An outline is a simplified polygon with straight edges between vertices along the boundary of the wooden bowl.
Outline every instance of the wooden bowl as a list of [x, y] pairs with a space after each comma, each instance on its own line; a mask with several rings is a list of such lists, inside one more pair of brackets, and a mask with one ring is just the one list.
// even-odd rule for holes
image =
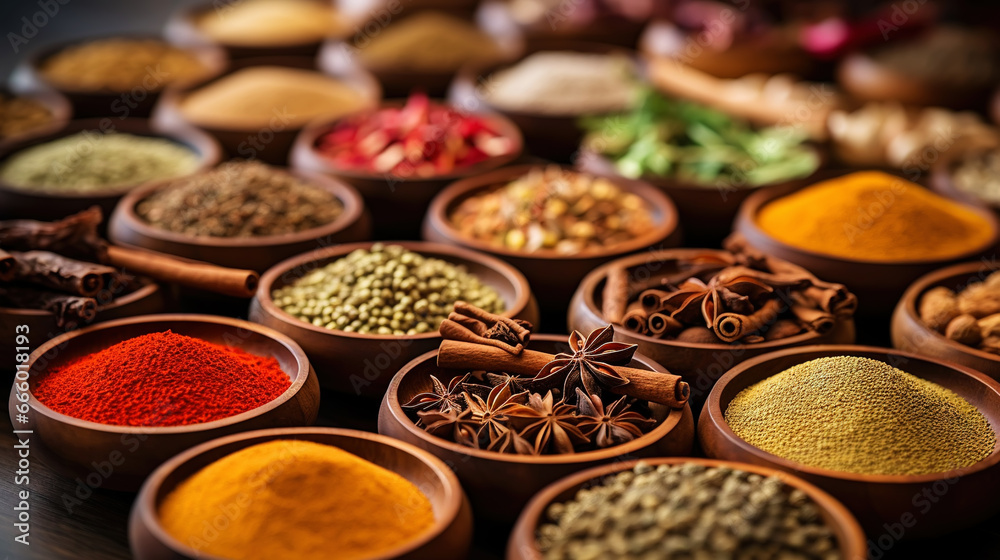
[[34, 129], [29, 130], [7, 137], [0, 136], [0, 145], [15, 141], [22, 137], [49, 131], [56, 131], [66, 126], [72, 117], [73, 113], [72, 107], [68, 99], [59, 92], [52, 90], [42, 90], [14, 92], [5, 87], [0, 87], [0, 97], [5, 96], [13, 98], [17, 97], [30, 99], [40, 104], [49, 111], [51, 118], [48, 122]]
[[[333, 128], [338, 121], [319, 123], [306, 127], [295, 141], [290, 158], [293, 168], [316, 172], [332, 176], [350, 184], [360, 191], [373, 215], [374, 239], [413, 239], [419, 237], [421, 222], [432, 199], [447, 185], [459, 179], [476, 176], [504, 166], [514, 161], [520, 156], [523, 146], [521, 133], [511, 121], [498, 114], [484, 113], [483, 117], [503, 136], [512, 140], [514, 145], [512, 152], [506, 155], [494, 157], [475, 164], [457, 169], [450, 174], [429, 178], [401, 178], [388, 175], [337, 168], [315, 149], [319, 138]], [[391, 101], [383, 105], [387, 107], [400, 107], [403, 101]]]
[[803, 267], [824, 280], [844, 284], [858, 297], [859, 305], [858, 317], [863, 317], [869, 322], [887, 321], [893, 307], [909, 284], [922, 275], [946, 265], [974, 259], [989, 252], [1000, 241], [1000, 224], [995, 214], [981, 207], [968, 207], [989, 221], [993, 230], [992, 240], [987, 246], [974, 249], [945, 260], [930, 259], [903, 261], [862, 261], [830, 256], [788, 245], [773, 238], [762, 230], [757, 223], [757, 215], [765, 205], [798, 189], [795, 184], [755, 192], [741, 205], [734, 229], [743, 235], [751, 246], [763, 252], [788, 261]]
[[[437, 349], [412, 359], [393, 378], [382, 402], [379, 414], [379, 433], [410, 443], [435, 455], [453, 468], [468, 494], [477, 518], [505, 525], [513, 523], [520, 511], [536, 492], [555, 481], [572, 473], [601, 464], [619, 461], [621, 457], [652, 457], [670, 455], [685, 455], [690, 453], [694, 437], [694, 423], [690, 407], [686, 405], [681, 409], [659, 409], [666, 416], [652, 431], [636, 439], [614, 447], [571, 454], [538, 456], [512, 455], [471, 448], [433, 436], [413, 423], [401, 407], [414, 396], [431, 388], [430, 374], [442, 378], [462, 373], [457, 370], [444, 370], [436, 365]], [[557, 353], [566, 350], [566, 337], [562, 335], [532, 335], [528, 348]], [[662, 366], [637, 353], [630, 366], [653, 371], [664, 371]]]
[[[175, 125], [180, 123], [203, 130], [217, 139], [229, 156], [260, 160], [273, 165], [286, 165], [290, 150], [296, 137], [307, 125], [292, 126], [279, 123], [274, 126], [261, 128], [255, 124], [235, 127], [202, 126], [197, 123], [187, 121], [180, 109], [180, 105], [185, 98], [196, 89], [206, 86], [239, 70], [255, 66], [283, 66], [311, 70], [315, 70], [314, 59], [302, 57], [263, 57], [265, 58], [243, 59], [232, 64], [227, 72], [212, 80], [184, 90], [171, 90], [165, 93], [152, 115], [155, 122]], [[358, 92], [366, 107], [374, 107], [382, 96], [380, 86], [371, 75], [357, 69], [344, 74], [327, 74]]]
[[[849, 344], [855, 341], [854, 321], [840, 319], [828, 333], [805, 332], [792, 337], [753, 344], [696, 343], [661, 339], [620, 328], [615, 329], [615, 340], [638, 345], [638, 351], [662, 365], [673, 374], [682, 376], [691, 388], [690, 402], [693, 410], [698, 413], [716, 381], [733, 366], [742, 362], [779, 349], [817, 344]], [[627, 256], [608, 263], [592, 271], [580, 283], [569, 306], [568, 323], [570, 329], [586, 333], [609, 324], [602, 315], [603, 290], [609, 271], [615, 267], [624, 267], [635, 278], [650, 278], [674, 272], [665, 261], [705, 254], [726, 255], [724, 251], [701, 249], [674, 249]]]
[[[467, 66], [459, 72], [449, 90], [448, 99], [455, 105], [469, 111], [488, 111], [502, 114], [510, 119], [521, 131], [524, 136], [527, 152], [531, 155], [561, 163], [569, 163], [577, 152], [584, 134], [577, 124], [580, 115], [550, 115], [506, 110], [493, 105], [483, 92], [490, 87], [493, 73], [513, 66], [521, 60], [484, 67]], [[618, 46], [562, 40], [538, 41], [530, 54], [541, 51], [574, 51], [596, 54], [622, 54], [634, 60], [635, 53]], [[641, 73], [637, 62], [637, 75]]]
[[[392, 375], [413, 358], [438, 347], [441, 339], [437, 332], [401, 336], [366, 334], [327, 329], [301, 320], [280, 309], [271, 298], [272, 292], [295, 281], [305, 275], [347, 255], [357, 249], [369, 249], [373, 242], [338, 245], [309, 252], [284, 261], [269, 269], [261, 278], [257, 292], [250, 305], [250, 320], [281, 332], [298, 342], [305, 350], [317, 371], [322, 386], [339, 392], [380, 399], [389, 385]], [[393, 241], [386, 244], [398, 245], [427, 257], [438, 258], [464, 267], [484, 283], [496, 289], [506, 304], [505, 316], [521, 318], [537, 325], [538, 310], [527, 281], [516, 269], [494, 258], [464, 249], [431, 243]]]
[[[459, 70], [429, 71], [407, 67], [366, 65], [359, 55], [361, 51], [357, 45], [362, 42], [377, 41], [378, 35], [369, 33], [373, 22], [359, 31], [353, 38], [335, 39], [327, 40], [320, 49], [317, 59], [318, 68], [327, 73], [338, 74], [351, 67], [363, 68], [372, 74], [382, 86], [385, 96], [389, 98], [405, 98], [417, 88], [432, 97], [444, 97]], [[524, 52], [524, 41], [519, 34], [509, 32], [491, 33], [492, 27], [481, 27], [482, 32], [490, 37], [498, 53], [497, 62], [516, 59]], [[392, 20], [390, 26], [418, 13], [409, 6], [407, 10]], [[451, 10], [446, 15], [457, 16]]]
[[[166, 138], [193, 150], [201, 161], [196, 171], [208, 169], [216, 165], [220, 159], [220, 147], [210, 136], [193, 129], [161, 125], [144, 119], [104, 119], [74, 120], [57, 131], [45, 131], [20, 137], [14, 141], [0, 144], [0, 165], [8, 157], [24, 149], [88, 130], [105, 132], [114, 131], [136, 135]], [[0, 180], [0, 219], [33, 219], [50, 221], [57, 220], [95, 205], [100, 206], [105, 216], [110, 215], [118, 201], [128, 192], [140, 185], [130, 185], [105, 190], [80, 193], [30, 190], [16, 187]]]
[[968, 262], [947, 267], [921, 277], [910, 286], [899, 301], [892, 316], [891, 330], [893, 346], [901, 350], [944, 361], [956, 363], [986, 374], [996, 380], [1000, 380], [1000, 356], [979, 350], [949, 339], [924, 325], [917, 312], [917, 304], [924, 293], [933, 287], [942, 286], [959, 291], [972, 284], [982, 281], [994, 271], [987, 262]]
[[132, 508], [129, 520], [129, 537], [131, 552], [137, 560], [215, 559], [219, 558], [198, 552], [167, 533], [160, 523], [158, 510], [164, 499], [181, 483], [204, 467], [228, 455], [251, 446], [271, 441], [294, 439], [334, 446], [396, 473], [417, 486], [430, 501], [434, 514], [434, 525], [421, 537], [379, 556], [379, 560], [396, 559], [419, 560], [459, 560], [467, 557], [472, 541], [472, 520], [467, 499], [456, 477], [446, 465], [434, 456], [411, 445], [375, 434], [353, 430], [333, 428], [287, 428], [254, 431], [216, 439], [187, 450], [166, 462], [146, 480]]
[[[769, 185], [750, 187], [722, 186], [715, 187], [694, 184], [667, 177], [645, 176], [640, 179], [660, 189], [672, 199], [677, 207], [687, 246], [717, 247], [731, 231], [735, 219], [743, 202], [755, 192], [782, 187], [801, 187], [814, 181], [815, 171], [812, 176]], [[631, 180], [622, 176], [609, 158], [584, 148], [575, 164], [580, 170], [607, 177], [617, 177], [624, 181]]]
[[[198, 6], [183, 8], [173, 13], [164, 26], [164, 35], [170, 42], [181, 45], [212, 45], [225, 51], [232, 60], [266, 57], [315, 57], [323, 40], [306, 37], [292, 43], [263, 45], [220, 43], [203, 32], [198, 22], [201, 18], [214, 11], [224, 12], [227, 8], [226, 3], [214, 2]], [[343, 32], [348, 33], [351, 26], [359, 22], [349, 18], [345, 23]]]
[[986, 84], [982, 87], [970, 89], [956, 86], [952, 82], [942, 81], [931, 81], [906, 75], [880, 63], [866, 53], [853, 53], [842, 59], [837, 69], [837, 79], [841, 87], [849, 94], [861, 102], [878, 101], [891, 101], [909, 105], [922, 106], [947, 107], [955, 109], [982, 109], [988, 103], [991, 84]]
[[[66, 97], [72, 105], [74, 118], [116, 117], [116, 121], [127, 118], [147, 118], [159, 100], [166, 91], [187, 87], [196, 83], [216, 77], [227, 68], [228, 58], [223, 50], [207, 45], [174, 46], [186, 50], [204, 65], [205, 72], [194, 78], [164, 85], [157, 83], [152, 88], [140, 86], [127, 91], [112, 91], [74, 88], [49, 81], [41, 70], [47, 59], [68, 48], [111, 37], [92, 37], [50, 47], [24, 60], [15, 71], [11, 81], [11, 88], [18, 92], [44, 89], [57, 91]], [[164, 40], [155, 36], [126, 36], [121, 38]]]
[[914, 375], [954, 391], [979, 409], [996, 432], [1000, 432], [1000, 384], [983, 374], [962, 366], [895, 350], [863, 346], [833, 345], [780, 350], [737, 365], [717, 382], [699, 419], [698, 429], [702, 448], [709, 457], [751, 463], [790, 472], [823, 489], [843, 502], [857, 517], [873, 540], [888, 530], [888, 524], [904, 524], [901, 535], [894, 536], [894, 540], [941, 535], [975, 524], [996, 514], [1000, 509], [1000, 445], [983, 460], [969, 467], [929, 475], [873, 475], [849, 473], [811, 467], [767, 453], [738, 437], [726, 423], [724, 412], [737, 394], [745, 388], [800, 363], [823, 357], [847, 355], [887, 361]]
[[998, 146], [985, 143], [981, 145], [956, 147], [942, 152], [937, 161], [933, 166], [930, 177], [930, 186], [938, 193], [949, 198], [971, 204], [989, 206], [996, 212], [1000, 212], [1000, 202], [988, 201], [974, 194], [961, 189], [955, 184], [954, 175], [956, 169], [967, 157], [976, 157], [984, 153], [997, 150]]
[[248, 238], [230, 238], [188, 235], [169, 231], [147, 223], [136, 211], [136, 205], [161, 188], [171, 188], [170, 181], [146, 185], [127, 194], [117, 206], [109, 225], [109, 237], [115, 244], [132, 246], [232, 268], [247, 268], [262, 272], [281, 261], [314, 248], [338, 243], [357, 242], [370, 238], [370, 217], [359, 194], [347, 184], [319, 174], [293, 170], [291, 174], [335, 195], [343, 207], [342, 213], [333, 221], [325, 225], [294, 233]]
[[[9, 405], [11, 421], [20, 429], [33, 430], [32, 454], [37, 453], [48, 464], [67, 477], [84, 479], [89, 486], [123, 490], [136, 490], [146, 476], [167, 459], [185, 449], [223, 435], [261, 428], [307, 425], [315, 421], [319, 405], [319, 389], [315, 374], [301, 348], [290, 339], [273, 330], [238, 319], [190, 314], [164, 314], [115, 320], [60, 335], [36, 347], [29, 360], [28, 423], [15, 422], [18, 401], [16, 387], [12, 387]], [[78, 419], [54, 411], [37, 400], [31, 393], [50, 366], [94, 353], [131, 338], [168, 329], [176, 333], [239, 348], [254, 354], [275, 357], [293, 383], [282, 395], [264, 406], [230, 417], [206, 423], [163, 427], [139, 427], [107, 425]], [[31, 332], [28, 337], [36, 343], [41, 342], [42, 333]]]
[[[723, 467], [769, 477], [776, 477], [789, 487], [802, 491], [815, 503], [821, 517], [836, 538], [841, 558], [848, 560], [859, 560], [867, 558], [867, 545], [863, 531], [848, 509], [834, 498], [814, 485], [780, 470], [744, 463], [697, 458], [676, 457], [648, 459], [643, 461], [653, 466], [665, 465], [694, 464], [706, 467]], [[630, 461], [597, 467], [565, 477], [549, 485], [534, 497], [521, 514], [509, 540], [506, 555], [507, 560], [540, 560], [543, 556], [538, 549], [536, 539], [537, 529], [546, 522], [548, 508], [550, 504], [571, 501], [578, 491], [603, 479], [634, 468], [638, 460]]]
[[602, 14], [594, 17], [590, 23], [582, 24], [565, 20], [566, 6], [555, 5], [543, 16], [532, 23], [523, 23], [517, 20], [512, 12], [508, 1], [487, 0], [480, 3], [475, 17], [483, 27], [512, 29], [523, 35], [525, 39], [527, 52], [537, 52], [553, 41], [566, 40], [570, 41], [593, 42], [631, 48], [635, 47], [646, 22], [641, 20], [631, 20], [614, 14]]
[[609, 260], [654, 246], [661, 248], [677, 246], [680, 240], [677, 211], [671, 199], [649, 185], [642, 182], [611, 180], [623, 190], [636, 194], [646, 201], [652, 212], [654, 227], [644, 235], [628, 242], [598, 251], [568, 256], [555, 254], [551, 251], [532, 253], [511, 250], [464, 236], [451, 224], [450, 215], [461, 202], [472, 196], [508, 183], [523, 176], [538, 166], [522, 165], [502, 169], [456, 182], [445, 189], [432, 201], [424, 222], [423, 237], [430, 241], [441, 242], [473, 249], [504, 260], [524, 273], [541, 302], [544, 311], [563, 315], [571, 295], [570, 290], [590, 271]]

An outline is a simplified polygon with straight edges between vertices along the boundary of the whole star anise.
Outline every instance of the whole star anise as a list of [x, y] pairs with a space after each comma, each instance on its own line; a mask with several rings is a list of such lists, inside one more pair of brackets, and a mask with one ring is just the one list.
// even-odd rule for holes
[[508, 414], [511, 424], [517, 428], [521, 436], [529, 440], [533, 440], [533, 454], [540, 455], [553, 448], [557, 453], [574, 453], [576, 445], [588, 443], [589, 439], [577, 426], [580, 419], [575, 413], [575, 407], [562, 401], [555, 402], [551, 390], [543, 397], [536, 393], [531, 393], [527, 405], [520, 405], [509, 411]]
[[515, 430], [508, 428], [499, 438], [491, 442], [486, 450], [502, 453], [530, 455], [534, 453], [534, 447], [529, 441], [525, 439]]
[[578, 426], [583, 433], [592, 439], [598, 448], [612, 447], [632, 440], [641, 436], [655, 425], [655, 420], [648, 418], [637, 412], [629, 410], [629, 406], [626, 402], [627, 397], [623, 396], [605, 408], [599, 395], [588, 395], [577, 389], [578, 402], [577, 407], [580, 419]]
[[472, 419], [470, 410], [459, 411], [453, 408], [445, 410], [418, 411], [419, 423], [428, 433], [441, 438], [453, 440], [457, 443], [471, 447], [478, 447], [478, 422]]
[[433, 390], [416, 394], [411, 400], [402, 406], [406, 411], [446, 410], [453, 409], [460, 411], [465, 410], [465, 401], [463, 395], [463, 387], [470, 374], [466, 375], [453, 377], [446, 387], [435, 375], [430, 375]]
[[488, 439], [489, 444], [502, 437], [507, 430], [508, 413], [516, 407], [522, 405], [527, 399], [528, 392], [512, 393], [512, 384], [508, 382], [493, 388], [485, 400], [477, 395], [466, 392], [464, 396], [471, 416], [479, 425], [477, 435], [480, 441]]
[[628, 384], [627, 380], [611, 366], [629, 364], [638, 345], [613, 342], [613, 326], [609, 325], [601, 329], [593, 331], [586, 339], [576, 330], [570, 336], [568, 341], [573, 354], [561, 353], [556, 355], [554, 360], [544, 366], [533, 379], [519, 380], [522, 386], [532, 391], [539, 391], [554, 388], [561, 382], [563, 399], [573, 396], [575, 387], [581, 387], [589, 394], [600, 394], [602, 388], [613, 388]]

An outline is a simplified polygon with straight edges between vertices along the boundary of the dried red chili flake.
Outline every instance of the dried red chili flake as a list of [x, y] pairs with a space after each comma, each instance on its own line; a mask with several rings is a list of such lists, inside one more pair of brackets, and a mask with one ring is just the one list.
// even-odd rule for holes
[[340, 169], [388, 174], [400, 177], [428, 177], [446, 174], [463, 167], [513, 152], [515, 142], [501, 134], [482, 116], [460, 112], [450, 107], [431, 103], [427, 96], [421, 93], [411, 94], [403, 108], [385, 108], [343, 119], [317, 141], [316, 150]]

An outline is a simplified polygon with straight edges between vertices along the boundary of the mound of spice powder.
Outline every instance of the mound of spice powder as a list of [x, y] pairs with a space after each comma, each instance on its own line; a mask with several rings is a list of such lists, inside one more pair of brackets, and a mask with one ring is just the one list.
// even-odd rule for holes
[[254, 161], [233, 161], [205, 173], [192, 175], [169, 183], [138, 203], [136, 207], [137, 214], [152, 225], [173, 232], [196, 236], [227, 237], [256, 237], [286, 234], [307, 230], [333, 222], [342, 213], [343, 205], [334, 194], [282, 170]]
[[760, 381], [737, 394], [725, 411], [725, 419], [736, 435], [766, 452], [813, 467], [860, 474], [911, 475], [939, 473], [970, 466], [987, 457], [996, 446], [996, 436], [985, 417], [976, 407], [954, 392], [877, 360], [846, 355], [811, 360]]
[[299, 44], [317, 41], [347, 30], [345, 23], [329, 3], [313, 0], [242, 0], [238, 2], [217, 5], [215, 9], [207, 12], [196, 21], [199, 29], [212, 40], [230, 45], [253, 46], [270, 46]]
[[407, 71], [440, 72], [456, 71], [464, 65], [472, 63], [483, 64], [498, 59], [501, 55], [499, 48], [491, 37], [470, 23], [442, 12], [426, 11], [403, 19], [370, 38], [365, 39], [366, 45], [356, 42], [360, 58], [365, 66], [382, 69], [389, 68]]
[[54, 367], [39, 381], [33, 393], [40, 402], [55, 411], [75, 418], [110, 425], [137, 426], [176, 426], [203, 423], [230, 417], [257, 408], [274, 400], [290, 387], [291, 381], [274, 358], [254, 355], [241, 350], [174, 333], [170, 330], [132, 338], [100, 351]]
[[14, 97], [0, 93], [0, 139], [5, 138], [32, 131], [48, 124], [53, 121], [53, 114], [44, 104], [28, 97]]
[[853, 173], [816, 184], [767, 204], [757, 214], [757, 222], [762, 230], [775, 239], [792, 246], [832, 256], [858, 260], [881, 261], [895, 261], [949, 259], [987, 246], [995, 232], [989, 221], [969, 208], [940, 196], [902, 178], [876, 171]]
[[94, 41], [66, 48], [43, 61], [41, 71], [46, 79], [60, 87], [75, 90], [124, 92], [138, 87], [146, 91], [155, 91], [173, 83], [193, 81], [206, 74], [207, 68], [191, 53], [162, 41], [151, 39], [131, 39], [115, 38]]
[[391, 174], [397, 177], [426, 177], [439, 176], [483, 161], [489, 158], [509, 154], [515, 149], [514, 141], [502, 135], [482, 116], [462, 113], [450, 107], [431, 103], [425, 94], [412, 94], [403, 108], [389, 107], [343, 119], [317, 141], [316, 150], [339, 169]]
[[[421, 536], [433, 526], [434, 518], [431, 502], [412, 482], [394, 472], [333, 446], [308, 441], [278, 440], [251, 446], [226, 456], [205, 467], [177, 486], [166, 498], [159, 509], [159, 519], [166, 531], [181, 542], [207, 555], [238, 560], [292, 558], [307, 560], [332, 558], [351, 560], [378, 557]], [[226, 519], [225, 529], [205, 530], [218, 526], [220, 513], [235, 509], [238, 513]]]

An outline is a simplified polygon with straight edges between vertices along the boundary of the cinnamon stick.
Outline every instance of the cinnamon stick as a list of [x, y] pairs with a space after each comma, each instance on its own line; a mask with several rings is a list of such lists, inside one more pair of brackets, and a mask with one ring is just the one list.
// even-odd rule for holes
[[642, 334], [648, 333], [647, 322], [647, 314], [640, 302], [633, 302], [628, 307], [622, 319], [622, 325], [628, 330]]
[[614, 266], [610, 269], [606, 279], [602, 296], [602, 315], [607, 322], [620, 325], [624, 319], [629, 296], [629, 283], [627, 270], [621, 266]]
[[[547, 364], [555, 359], [555, 355], [526, 349], [519, 354], [511, 354], [499, 348], [475, 343], [444, 339], [438, 351], [437, 366], [445, 368], [473, 370], [501, 371], [515, 375], [534, 376]], [[686, 403], [690, 393], [689, 385], [678, 376], [667, 373], [654, 372], [623, 366], [613, 366], [629, 383], [609, 389], [614, 393], [628, 396], [677, 408], [681, 407]]]
[[55, 315], [57, 326], [62, 327], [71, 321], [82, 322], [92, 321], [96, 316], [98, 306], [95, 299], [51, 292], [20, 286], [13, 286], [9, 287], [0, 287], [0, 306], [10, 307], [18, 309], [34, 309], [48, 311]]
[[188, 287], [236, 297], [248, 298], [254, 296], [260, 276], [252, 270], [226, 268], [200, 262], [183, 260], [149, 251], [131, 249], [117, 246], [109, 245], [107, 249], [107, 262], [140, 275], [148, 276], [160, 281], [179, 284]]
[[56, 222], [44, 222], [32, 220], [16, 220], [0, 221], [0, 245], [8, 251], [25, 251], [40, 250], [54, 252], [68, 257], [95, 262], [103, 262], [104, 248], [105, 244], [98, 234], [97, 229], [103, 218], [99, 207], [93, 207]]
[[717, 316], [713, 324], [715, 335], [724, 342], [731, 343], [759, 330], [763, 327], [774, 322], [781, 310], [781, 303], [776, 299], [770, 299], [750, 315], [745, 315], [734, 313], [724, 313]]
[[16, 261], [14, 257], [0, 248], [0, 281], [10, 281], [15, 275]]
[[22, 282], [33, 284], [56, 291], [84, 297], [93, 297], [110, 284], [117, 271], [114, 268], [98, 264], [71, 259], [48, 251], [29, 251], [16, 254], [17, 266], [15, 270], [16, 279]]
[[668, 314], [662, 313], [654, 313], [649, 315], [648, 320], [648, 329], [650, 334], [660, 337], [667, 335], [672, 335], [678, 333], [684, 329], [684, 325]]

